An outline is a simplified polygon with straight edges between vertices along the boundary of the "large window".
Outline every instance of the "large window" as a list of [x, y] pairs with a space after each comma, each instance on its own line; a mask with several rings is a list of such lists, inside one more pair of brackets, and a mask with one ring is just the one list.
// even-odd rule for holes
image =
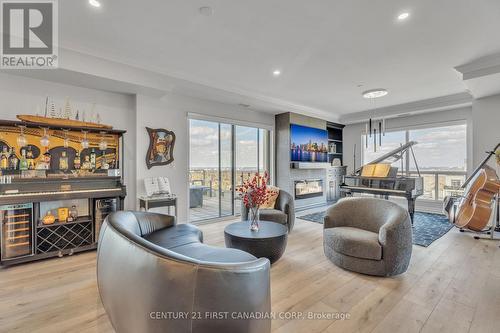
[[234, 190], [240, 184], [258, 172], [270, 171], [270, 131], [265, 129], [204, 120], [190, 119], [189, 124], [190, 139], [189, 144], [190, 167], [189, 172], [190, 187], [189, 192], [190, 221], [197, 221], [239, 214], [240, 210], [240, 201]]
[[[364, 136], [362, 137], [364, 150], [363, 155], [363, 164], [368, 163], [385, 154], [399, 147], [406, 142], [406, 131], [394, 131], [392, 132], [387, 132], [383, 137], [381, 146], [377, 145], [376, 150], [374, 147], [374, 139], [373, 135], [367, 138]], [[400, 168], [401, 162], [402, 161], [398, 161], [394, 163], [393, 162], [393, 166]], [[377, 133], [377, 144], [379, 141], [379, 136]], [[368, 139], [368, 145], [366, 145], [366, 139]], [[405, 163], [404, 159], [402, 163]]]
[[[421, 175], [424, 179], [424, 195], [420, 198], [434, 200], [441, 200], [446, 196], [454, 193], [459, 190], [466, 178], [467, 162], [467, 140], [467, 130], [466, 123], [446, 126], [430, 127], [388, 132], [382, 141], [382, 147], [377, 147], [376, 153], [370, 139], [367, 148], [366, 143], [366, 137], [362, 135], [363, 145], [363, 165], [409, 141], [419, 142], [413, 148], [419, 167]], [[416, 168], [412, 158], [408, 159], [408, 153], [403, 163], [404, 169], [408, 168], [410, 176], [417, 176]], [[401, 169], [401, 162], [393, 164]]]

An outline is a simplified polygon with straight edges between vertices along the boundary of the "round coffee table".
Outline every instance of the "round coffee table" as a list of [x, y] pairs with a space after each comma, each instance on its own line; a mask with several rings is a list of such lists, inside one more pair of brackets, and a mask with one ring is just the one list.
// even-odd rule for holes
[[272, 264], [281, 257], [285, 250], [287, 242], [288, 228], [278, 223], [259, 221], [259, 231], [250, 231], [250, 221], [248, 221], [233, 223], [227, 226], [224, 231], [226, 247], [239, 249], [249, 253], [258, 258], [265, 257], [269, 259]]

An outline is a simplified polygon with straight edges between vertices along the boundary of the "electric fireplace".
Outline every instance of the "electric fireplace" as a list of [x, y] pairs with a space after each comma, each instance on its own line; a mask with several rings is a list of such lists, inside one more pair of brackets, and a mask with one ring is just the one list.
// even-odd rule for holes
[[323, 179], [313, 179], [311, 180], [301, 180], [295, 181], [295, 199], [303, 199], [315, 197], [319, 197], [323, 196]]

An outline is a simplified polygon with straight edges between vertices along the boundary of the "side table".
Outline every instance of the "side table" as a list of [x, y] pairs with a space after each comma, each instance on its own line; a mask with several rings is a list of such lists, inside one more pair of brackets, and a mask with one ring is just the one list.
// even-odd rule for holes
[[155, 196], [149, 197], [145, 196], [141, 196], [137, 199], [139, 199], [139, 203], [140, 209], [147, 211], [152, 208], [164, 207], [168, 207], [168, 214], [171, 215], [171, 208], [174, 207], [175, 212], [174, 216], [177, 218], [178, 213], [177, 202], [177, 197], [173, 196]]

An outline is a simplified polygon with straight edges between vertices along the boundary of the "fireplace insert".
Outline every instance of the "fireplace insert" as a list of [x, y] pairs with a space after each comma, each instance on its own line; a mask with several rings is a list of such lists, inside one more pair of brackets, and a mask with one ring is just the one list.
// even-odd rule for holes
[[295, 181], [295, 199], [303, 199], [315, 197], [319, 197], [323, 196], [323, 179], [313, 179], [311, 180], [301, 180]]

